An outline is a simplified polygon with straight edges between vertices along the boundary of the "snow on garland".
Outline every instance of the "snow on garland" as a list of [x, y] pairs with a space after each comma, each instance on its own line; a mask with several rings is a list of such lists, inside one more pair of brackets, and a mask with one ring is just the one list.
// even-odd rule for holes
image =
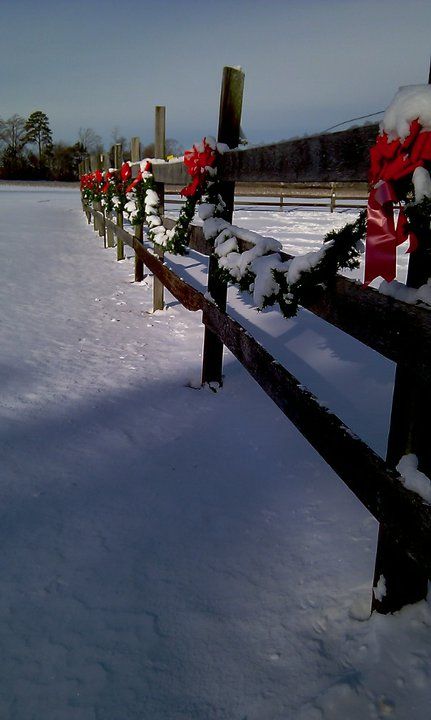
[[[216, 216], [215, 206], [205, 202], [199, 210], [206, 239], [214, 240], [214, 249], [222, 277], [239, 285], [241, 289], [252, 293], [254, 304], [260, 309], [278, 303], [283, 314], [287, 317], [295, 316], [300, 304], [304, 304], [315, 294], [317, 285], [327, 285], [340, 269], [358, 267], [360, 254], [363, 250], [363, 240], [365, 236], [365, 212], [362, 212], [356, 221], [347, 225], [339, 231], [332, 231], [326, 235], [322, 247], [319, 251], [311, 252], [283, 261], [280, 252], [282, 247], [279, 241], [237, 227]], [[251, 248], [243, 252], [238, 251], [241, 240], [253, 245]]]
[[209, 179], [217, 173], [215, 168], [217, 152], [223, 152], [226, 146], [216, 143], [213, 138], [204, 138], [199, 145], [194, 145], [192, 150], [186, 151], [183, 162], [192, 178], [191, 183], [181, 190], [181, 195], [186, 198], [174, 228], [168, 230], [163, 227], [163, 220], [160, 213], [160, 201], [152, 173], [148, 171], [146, 179], [145, 203], [144, 208], [145, 216], [148, 227], [148, 236], [150, 240], [163, 249], [175, 254], [184, 254], [187, 248], [189, 232], [192, 220], [195, 214], [196, 205], [200, 202], [204, 193], [208, 191]]
[[120, 170], [111, 169], [103, 173], [99, 170], [86, 174], [81, 177], [81, 192], [84, 201], [88, 204], [100, 203], [105, 212], [109, 213], [113, 211], [123, 212], [127, 201], [128, 188], [131, 177], [131, 168], [129, 163], [123, 163]]
[[[130, 183], [131, 169], [129, 163], [124, 163], [120, 172], [111, 170], [103, 175], [99, 170], [82, 177], [81, 184], [83, 198], [88, 202], [100, 201], [106, 211], [124, 211], [134, 225], [147, 223], [147, 235], [153, 243], [167, 251], [177, 254], [186, 253], [190, 226], [198, 204], [205, 238], [213, 241], [220, 273], [223, 277], [252, 293], [255, 304], [259, 309], [277, 303], [286, 318], [295, 315], [299, 306], [312, 301], [318, 287], [328, 287], [340, 270], [357, 268], [366, 243], [365, 285], [378, 276], [383, 276], [382, 292], [412, 302], [431, 302], [431, 284], [427, 284], [413, 294], [406, 293], [395, 280], [396, 262], [396, 247], [410, 237], [410, 252], [417, 246], [412, 226], [431, 226], [431, 85], [402, 87], [384, 115], [376, 145], [371, 150], [370, 182], [372, 186], [367, 209], [362, 211], [356, 221], [326, 234], [320, 250], [285, 260], [280, 255], [281, 245], [278, 241], [234, 226], [222, 218], [225, 207], [219, 192], [216, 167], [218, 155], [227, 149], [208, 136], [184, 154], [184, 162], [192, 180], [181, 192], [186, 199], [174, 229], [164, 229], [157, 189], [150, 163], [165, 161], [143, 161], [137, 178]], [[241, 241], [251, 244], [251, 248], [240, 252]], [[396, 228], [394, 220], [394, 203], [399, 210]]]

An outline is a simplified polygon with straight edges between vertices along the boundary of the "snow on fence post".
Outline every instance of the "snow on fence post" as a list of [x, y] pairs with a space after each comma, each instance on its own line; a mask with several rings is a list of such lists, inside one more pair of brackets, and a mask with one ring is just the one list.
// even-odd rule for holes
[[[119, 172], [121, 169], [123, 158], [123, 149], [121, 143], [117, 143], [114, 147], [114, 163], [115, 167]], [[123, 260], [125, 256], [124, 253], [124, 248], [123, 241], [117, 236], [117, 261]], [[123, 212], [117, 212], [116, 219], [118, 227], [123, 228]]]
[[336, 200], [335, 183], [331, 181], [330, 188], [330, 211], [332, 214], [335, 210], [336, 204]]
[[[141, 158], [141, 146], [139, 137], [133, 137], [131, 140], [131, 162], [139, 162]], [[141, 282], [144, 277], [144, 267], [143, 262], [135, 252], [135, 282]], [[143, 238], [143, 225], [141, 224], [134, 227], [134, 234], [142, 244]], [[137, 173], [135, 172], [135, 168], [132, 168], [132, 176], [136, 177]]]
[[[166, 159], [166, 110], [165, 106], [155, 106], [155, 143], [154, 154], [155, 158], [162, 159]], [[153, 311], [164, 309], [164, 285], [154, 274], [153, 279]], [[160, 205], [159, 209], [162, 216], [164, 212], [164, 183], [156, 183], [156, 191], [160, 200]], [[155, 252], [162, 262], [164, 255], [163, 250], [155, 248]]]
[[[404, 455], [413, 454], [418, 458], [418, 469], [431, 478], [431, 445], [429, 437], [429, 409], [431, 405], [431, 387], [412, 371], [409, 365], [409, 348], [406, 348], [406, 361], [398, 363], [396, 371], [386, 460], [389, 465], [396, 467]], [[372, 610], [385, 614], [395, 612], [405, 605], [414, 603], [426, 598], [428, 589], [428, 574], [400, 548], [382, 523], [379, 530], [373, 588], [385, 588], [384, 594], [373, 592]], [[431, 276], [431, 233], [429, 221], [412, 220], [411, 224], [418, 241], [418, 248], [410, 255], [406, 285], [413, 288], [417, 288], [426, 283]], [[431, 84], [431, 65], [427, 83]]]
[[[225, 143], [231, 148], [237, 147], [239, 143], [244, 81], [244, 74], [240, 68], [228, 67], [224, 66], [223, 73], [220, 100], [219, 121], [217, 141], [221, 143]], [[202, 383], [214, 382], [222, 385], [223, 353], [223, 342], [205, 325], [202, 372]], [[227, 299], [227, 283], [220, 281], [218, 272], [218, 261], [213, 252], [209, 259], [208, 282], [208, 292], [220, 309], [225, 310]], [[220, 184], [222, 196], [226, 206], [224, 217], [228, 222], [232, 221], [234, 202], [235, 182], [225, 181]], [[205, 310], [202, 318], [205, 324]]]

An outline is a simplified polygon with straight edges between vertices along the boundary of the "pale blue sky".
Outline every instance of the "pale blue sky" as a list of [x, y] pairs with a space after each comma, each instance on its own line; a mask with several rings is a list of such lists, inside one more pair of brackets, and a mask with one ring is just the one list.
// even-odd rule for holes
[[167, 134], [187, 145], [204, 135], [216, 133], [221, 72], [224, 64], [241, 65], [245, 72], [243, 127], [251, 142], [277, 140], [299, 134], [317, 132], [340, 121], [385, 108], [400, 85], [427, 82], [431, 41], [431, 1], [365, 0], [216, 0], [102, 0], [0, 0], [0, 117], [7, 118], [15, 112], [27, 117], [35, 108], [47, 112], [56, 140], [75, 141], [79, 127], [92, 127], [109, 143], [112, 128], [118, 126], [124, 136], [139, 135], [144, 142], [152, 140], [154, 104], [167, 105]]

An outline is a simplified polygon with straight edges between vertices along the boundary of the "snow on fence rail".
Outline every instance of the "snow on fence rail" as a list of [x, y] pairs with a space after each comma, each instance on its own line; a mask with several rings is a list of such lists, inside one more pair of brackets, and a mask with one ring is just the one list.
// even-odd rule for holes
[[[429, 474], [431, 467], [430, 445], [427, 433], [431, 391], [431, 312], [421, 307], [407, 305], [338, 275], [331, 287], [316, 289], [315, 297], [306, 305], [307, 309], [398, 364], [386, 463], [375, 453], [263, 348], [259, 342], [226, 312], [226, 286], [217, 275], [212, 243], [206, 240], [200, 227], [193, 226], [190, 236], [190, 248], [209, 256], [208, 293], [201, 293], [175, 274], [160, 257], [145, 247], [141, 237], [123, 228], [122, 216], [114, 222], [99, 209], [83, 205], [88, 218], [105, 238], [105, 246], [113, 245], [112, 238], [117, 239], [117, 257], [122, 257], [122, 244], [134, 248], [138, 280], [144, 263], [153, 274], [156, 288], [155, 308], [162, 307], [161, 288], [166, 287], [188, 310], [202, 310], [205, 334], [202, 381], [221, 381], [223, 345], [228, 347], [258, 383], [380, 523], [374, 586], [384, 575], [386, 583], [386, 596], [373, 596], [373, 610], [391, 612], [425, 597], [431, 572], [431, 506], [403, 485], [396, 467], [401, 457], [414, 451]], [[325, 182], [329, 180], [365, 182], [369, 158], [364, 150], [363, 127], [355, 133], [336, 133], [343, 142], [337, 142], [331, 134], [241, 150], [230, 150], [222, 156], [218, 170], [225, 202], [233, 210], [234, 186], [235, 181], [270, 182]], [[235, 148], [238, 142], [242, 99], [243, 74], [237, 69], [225, 68], [221, 96], [218, 140]], [[188, 178], [183, 162], [154, 164], [154, 175], [162, 198], [166, 186], [187, 184]], [[430, 244], [429, 227], [419, 240], [422, 247], [410, 260], [409, 277], [411, 284], [422, 284], [429, 275], [429, 260], [425, 250]], [[156, 126], [156, 157], [163, 157], [164, 116]], [[133, 153], [132, 161], [140, 158], [136, 142]], [[164, 217], [165, 227], [172, 227], [175, 221]], [[92, 170], [97, 169], [101, 159], [93, 158]], [[116, 167], [121, 165], [118, 145]], [[240, 252], [251, 246], [243, 241]], [[352, 147], [357, 161], [352, 165]], [[83, 171], [91, 169], [87, 160]], [[302, 170], [298, 179], [299, 157]]]

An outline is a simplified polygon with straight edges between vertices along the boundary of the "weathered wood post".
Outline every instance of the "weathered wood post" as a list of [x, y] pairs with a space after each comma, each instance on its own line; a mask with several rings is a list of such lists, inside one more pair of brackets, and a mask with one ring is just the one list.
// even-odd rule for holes
[[336, 198], [335, 183], [331, 181], [330, 188], [330, 211], [332, 214], [335, 210], [336, 204]]
[[[431, 388], [412, 373], [407, 364], [399, 363], [396, 370], [386, 462], [395, 468], [403, 456], [411, 453], [417, 456], [420, 470], [431, 478], [431, 445], [429, 435], [429, 409], [431, 405]], [[417, 564], [397, 544], [395, 540], [382, 524], [380, 524], [374, 578], [374, 588], [384, 577], [385, 593], [383, 597], [376, 597], [373, 592], [372, 609], [381, 613], [392, 613], [404, 606], [426, 598], [428, 586], [428, 577]], [[418, 287], [425, 283], [431, 275], [431, 233], [428, 222], [415, 226], [414, 230], [420, 246], [410, 257], [407, 281], [408, 287]]]
[[[166, 159], [166, 110], [165, 106], [155, 106], [155, 158]], [[154, 275], [153, 280], [153, 311], [159, 310], [163, 310], [164, 306], [164, 286], [158, 278]], [[163, 217], [164, 209], [164, 183], [156, 183], [156, 191], [160, 200], [160, 213]], [[164, 254], [162, 250], [156, 247], [155, 250], [161, 261], [163, 261]]]
[[[407, 363], [398, 363], [396, 371], [387, 454], [387, 462], [395, 468], [403, 456], [411, 453], [417, 456], [419, 469], [431, 478], [431, 445], [429, 435], [429, 409], [431, 405], [431, 388], [410, 370]], [[380, 524], [374, 578], [374, 589], [384, 577], [385, 593], [377, 598], [373, 592], [372, 610], [385, 614], [395, 612], [405, 605], [426, 599], [428, 587], [428, 576], [397, 544], [395, 538]], [[410, 256], [406, 285], [415, 289], [426, 283], [431, 276], [431, 232], [429, 220], [411, 224], [418, 241], [418, 249]], [[431, 65], [428, 83], [431, 84]]]
[[[105, 247], [109, 248], [113, 248], [115, 246], [114, 235], [113, 231], [110, 226], [105, 224]], [[108, 171], [110, 167], [110, 155], [111, 154], [107, 153], [104, 155], [103, 168], [104, 171]], [[111, 213], [105, 210], [104, 213], [105, 219], [111, 220]]]
[[[109, 224], [106, 229], [106, 248], [115, 248], [115, 237], [112, 229]], [[110, 155], [110, 151], [105, 155], [106, 161], [106, 165], [105, 170], [110, 170], [110, 164], [111, 160]], [[110, 220], [112, 220], [112, 212], [107, 212], [105, 216]]]
[[[108, 247], [107, 246], [106, 241], [106, 231], [105, 214], [105, 210], [100, 202], [99, 205], [100, 211], [102, 215], [100, 220], [99, 229], [99, 235], [103, 238], [104, 244], [104, 248]], [[107, 162], [105, 154], [100, 154], [100, 167], [101, 171], [105, 171]]]
[[[114, 145], [114, 163], [118, 173], [121, 169], [123, 158], [123, 151], [121, 142]], [[124, 251], [124, 246], [122, 241], [117, 235], [117, 261], [123, 260], [125, 258]], [[123, 212], [117, 212], [116, 219], [118, 227], [123, 228]]]
[[[81, 160], [78, 165], [78, 174], [79, 180], [81, 184], [81, 177], [83, 176], [84, 172], [84, 162], [85, 161]], [[80, 183], [80, 189], [81, 202], [83, 202], [82, 195], [82, 188]]]
[[[131, 162], [138, 162], [141, 158], [141, 150], [139, 137], [133, 137], [131, 140]], [[135, 282], [141, 282], [144, 277], [144, 268], [143, 261], [135, 254]], [[134, 226], [134, 234], [142, 243], [143, 237], [143, 225], [142, 224]], [[137, 171], [136, 174], [133, 167], [132, 172], [133, 177], [136, 177]]]
[[[90, 157], [88, 156], [84, 158], [83, 163], [83, 174], [87, 174], [91, 172], [91, 168]], [[91, 223], [91, 213], [87, 208], [86, 213], [87, 221], [90, 226]]]
[[[244, 83], [244, 74], [241, 69], [230, 67], [224, 67], [222, 81], [220, 103], [218, 133], [218, 142], [225, 143], [231, 148], [237, 147], [239, 142]], [[202, 373], [202, 383], [214, 382], [222, 385], [222, 379], [223, 343], [209, 328], [205, 326]], [[219, 281], [218, 272], [218, 260], [213, 252], [209, 259], [208, 282], [208, 291], [215, 302], [222, 310], [226, 310], [227, 296], [227, 283]], [[223, 216], [228, 222], [232, 222], [234, 203], [235, 182], [224, 182], [220, 183], [220, 189], [226, 208]], [[205, 311], [202, 318], [205, 325]]]
[[[99, 237], [101, 234], [101, 222], [99, 217], [96, 213], [101, 211], [101, 205], [99, 201], [93, 201], [93, 208], [95, 212], [93, 215], [93, 225], [94, 231], [99, 232]], [[100, 154], [91, 154], [90, 159], [91, 171], [94, 172], [101, 169], [101, 163]]]

